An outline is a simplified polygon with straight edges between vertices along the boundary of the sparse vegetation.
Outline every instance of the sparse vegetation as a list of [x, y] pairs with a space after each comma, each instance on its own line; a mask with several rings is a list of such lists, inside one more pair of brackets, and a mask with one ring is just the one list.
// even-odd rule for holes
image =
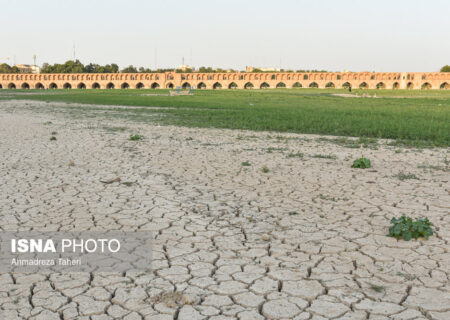
[[334, 197], [329, 196], [321, 194], [320, 193], [319, 198], [323, 200], [336, 202], [338, 200]]
[[373, 284], [370, 284], [370, 288], [375, 291], [381, 293], [379, 292], [384, 292], [386, 290], [384, 286], [377, 285]]
[[54, 136], [53, 136], [49, 139], [52, 141], [54, 141], [58, 139]]
[[315, 154], [310, 157], [314, 158], [329, 159], [335, 160], [338, 158], [334, 155], [327, 155], [319, 154]]
[[287, 148], [282, 148], [271, 147], [267, 148], [267, 153], [274, 153], [272, 152], [277, 151], [282, 152], [287, 150]]
[[427, 240], [429, 236], [433, 235], [433, 230], [429, 221], [428, 218], [422, 218], [415, 221], [411, 218], [403, 215], [399, 218], [392, 218], [391, 221], [392, 226], [389, 228], [389, 232], [388, 236], [398, 239], [402, 238], [407, 241], [413, 238], [417, 239], [420, 237], [425, 237]]
[[242, 161], [242, 166], [251, 166], [251, 163], [248, 161], [244, 161], [243, 163]]
[[268, 173], [270, 171], [268, 167], [267, 166], [263, 166], [262, 171], [264, 173]]
[[113, 132], [123, 132], [128, 128], [124, 127], [119, 127], [109, 126], [105, 126], [102, 128], [106, 131]]
[[409, 173], [408, 174], [401, 172], [400, 172], [397, 174], [393, 176], [395, 177], [402, 181], [410, 179], [414, 179], [418, 180], [419, 179], [415, 174]]
[[304, 154], [299, 152], [295, 153], [290, 153], [288, 154], [288, 158], [292, 158], [296, 157], [299, 158], [303, 158]]
[[354, 161], [351, 167], [354, 168], [358, 168], [363, 169], [370, 168], [371, 166], [371, 161], [369, 159], [365, 158], [359, 158]]
[[367, 148], [376, 149], [378, 145], [378, 143], [377, 139], [372, 138], [362, 137], [358, 139], [352, 139], [345, 137], [332, 138], [332, 139], [324, 137], [323, 137], [316, 139], [319, 141], [324, 141], [332, 143], [348, 148], [360, 148], [362, 147]]

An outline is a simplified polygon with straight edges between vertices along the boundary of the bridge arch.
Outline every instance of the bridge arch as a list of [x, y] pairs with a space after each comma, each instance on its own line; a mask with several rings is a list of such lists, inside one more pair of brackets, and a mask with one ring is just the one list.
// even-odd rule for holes
[[276, 88], [286, 88], [286, 84], [282, 82], [279, 82], [276, 86]]
[[66, 89], [72, 89], [72, 87], [70, 83], [64, 83], [63, 88]]
[[166, 88], [169, 89], [173, 89], [174, 87], [173, 83], [170, 82], [166, 84]]
[[155, 82], [153, 84], [152, 82], [151, 89], [156, 89], [160, 88], [160, 87], [159, 83]]
[[236, 83], [235, 82], [231, 82], [228, 86], [228, 89], [236, 89], [238, 87]]
[[383, 82], [379, 82], [378, 84], [377, 82], [376, 88], [379, 89], [385, 89], [386, 87], [386, 86]]
[[91, 89], [100, 89], [100, 84], [96, 82], [94, 82], [91, 87], [93, 88]]
[[182, 88], [184, 89], [188, 89], [192, 87], [191, 86], [190, 83], [186, 82], [182, 84]]
[[56, 83], [52, 82], [49, 86], [50, 89], [58, 89], [58, 85], [57, 87]]
[[424, 90], [428, 90], [432, 88], [431, 84], [427, 82], [426, 82], [422, 84], [421, 89]]
[[125, 82], [121, 84], [121, 89], [128, 89], [130, 87], [128, 83], [126, 82]]
[[136, 84], [136, 89], [143, 89], [145, 87], [143, 83], [141, 82], [140, 82]]
[[399, 89], [400, 87], [399, 83], [398, 82], [394, 82], [393, 87], [393, 89]]
[[109, 82], [106, 86], [107, 89], [114, 89], [115, 87], [115, 85], [113, 83]]
[[217, 82], [213, 84], [213, 89], [222, 89], [222, 84], [218, 82]]
[[38, 82], [35, 86], [35, 89], [45, 89], [44, 85], [42, 83]]
[[0, 89], [3, 89], [2, 85], [0, 83]]
[[302, 84], [299, 82], [295, 82], [292, 87], [295, 88], [302, 88]]
[[450, 89], [450, 85], [446, 82], [445, 82], [440, 85], [440, 89], [444, 89], [445, 90]]
[[360, 89], [367, 89], [368, 87], [368, 86], [366, 82], [362, 82], [359, 86]]
[[347, 88], [351, 87], [351, 84], [349, 82], [345, 82], [342, 86], [343, 88]]
[[82, 82], [81, 82], [77, 85], [77, 89], [86, 89], [86, 85]]
[[8, 89], [16, 89], [16, 85], [13, 83], [9, 83], [8, 85]]
[[407, 89], [413, 89], [414, 88], [414, 84], [412, 82], [408, 82], [407, 87]]
[[244, 86], [244, 89], [251, 89], [255, 86], [250, 82], [247, 82]]
[[22, 89], [30, 89], [30, 85], [28, 83], [24, 82], [21, 86]]
[[335, 88], [335, 84], [332, 82], [328, 82], [325, 87], [328, 88]]
[[315, 82], [313, 82], [309, 84], [309, 88], [318, 88], [319, 87], [317, 83]]
[[199, 84], [198, 82], [197, 89], [206, 89], [206, 84], [204, 82], [200, 82]]
[[261, 82], [260, 89], [270, 88], [270, 85], [268, 83], [264, 82], [262, 84]]

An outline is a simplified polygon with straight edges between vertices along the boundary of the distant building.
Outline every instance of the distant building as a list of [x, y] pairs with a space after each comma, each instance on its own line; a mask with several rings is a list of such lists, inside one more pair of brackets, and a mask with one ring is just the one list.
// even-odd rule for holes
[[14, 66], [17, 67], [19, 69], [20, 73], [26, 73], [39, 74], [40, 72], [40, 67], [39, 67], [35, 65], [19, 64]]
[[255, 72], [253, 71], [258, 70], [264, 72], [279, 72], [280, 70], [281, 69], [273, 68], [261, 68], [249, 66], [246, 67], [246, 72]]
[[190, 71], [195, 71], [195, 68], [187, 65], [185, 65], [184, 64], [180, 66], [176, 69], [181, 71], [183, 72]]

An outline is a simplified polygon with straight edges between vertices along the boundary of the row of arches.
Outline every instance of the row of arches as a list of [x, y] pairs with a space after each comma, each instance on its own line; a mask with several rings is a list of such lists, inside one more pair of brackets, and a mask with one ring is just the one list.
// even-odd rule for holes
[[[376, 83], [376, 89], [386, 89], [387, 85], [383, 82]], [[431, 83], [425, 82], [427, 83], [422, 84], [421, 89], [425, 90], [428, 89], [432, 89]], [[244, 89], [256, 88], [252, 82], [248, 82], [244, 84]], [[258, 88], [262, 89], [272, 88], [267, 82], [263, 82]], [[365, 81], [358, 85], [360, 89], [366, 89], [370, 87]], [[218, 89], [223, 88], [222, 84], [218, 82], [215, 82], [212, 87], [214, 89]], [[450, 85], [446, 82], [445, 82], [440, 85], [440, 89], [450, 89]], [[207, 85], [203, 82], [201, 82], [197, 85], [197, 89], [206, 89]], [[328, 82], [325, 86], [325, 88], [336, 88], [336, 84], [332, 82]], [[275, 88], [286, 88], [286, 83], [280, 82], [275, 85]], [[313, 82], [308, 85], [309, 88], [319, 88], [318, 82]], [[183, 89], [192, 88], [191, 83], [185, 82], [182, 86]], [[297, 82], [292, 85], [293, 88], [301, 88], [304, 86], [299, 82]], [[391, 89], [399, 89], [400, 87], [399, 82], [394, 82]], [[239, 86], [233, 82], [228, 85], [228, 89], [236, 88]], [[343, 88], [347, 88], [351, 86], [350, 82], [345, 82], [342, 86]], [[414, 85], [411, 81], [407, 85], [407, 89], [413, 89]], [[173, 84], [169, 84], [166, 88], [173, 88]]]
[[[87, 85], [81, 81], [80, 83], [76, 85], [76, 89], [86, 89]], [[22, 89], [31, 89], [31, 86], [27, 82], [23, 82], [20, 87]], [[62, 89], [71, 89], [73, 88], [72, 84], [67, 82], [62, 85]], [[95, 82], [91, 85], [91, 89], [101, 89], [100, 83]], [[127, 89], [131, 87], [126, 81], [120, 85], [120, 89]], [[41, 83], [37, 83], [32, 89], [45, 89], [45, 86]], [[56, 83], [50, 83], [48, 87], [50, 89], [60, 89]], [[104, 87], [107, 89], [114, 89], [117, 87], [113, 83], [109, 83]], [[7, 86], [8, 89], [17, 89], [16, 83], [9, 83]], [[145, 84], [141, 83], [136, 84], [135, 89], [141, 89], [145, 88]], [[151, 84], [149, 88], [156, 89], [160, 88], [159, 84], [155, 82], [155, 83]], [[166, 88], [173, 88], [172, 83]], [[3, 89], [2, 85], [0, 85], [0, 89]]]
[[[149, 88], [154, 89], [160, 88], [160, 83], [155, 82], [146, 87], [141, 81], [134, 86], [134, 88], [139, 89]], [[432, 89], [432, 85], [428, 82], [424, 82], [420, 88], [424, 90]], [[116, 88], [127, 89], [131, 88], [130, 83], [124, 82]], [[243, 87], [245, 89], [250, 89], [255, 88], [255, 85], [251, 82], [246, 82]], [[20, 89], [31, 89], [32, 87], [26, 81], [20, 85]], [[259, 85], [259, 89], [265, 89], [272, 88], [267, 82], [264, 82]], [[386, 89], [387, 87], [384, 82], [380, 82], [376, 84], [376, 89]], [[81, 82], [76, 85], [76, 89], [87, 89], [87, 85], [83, 82]], [[438, 87], [441, 89], [450, 89], [450, 83], [444, 82]], [[92, 89], [102, 89], [101, 85], [97, 82], [95, 82], [89, 87]], [[207, 85], [203, 82], [201, 82], [196, 85], [196, 89], [206, 89]], [[212, 85], [212, 89], [222, 89], [223, 85], [219, 82], [217, 82]], [[279, 82], [273, 87], [276, 88], [287, 88], [286, 84], [283, 82]], [[33, 89], [45, 89], [45, 86], [39, 82], [34, 85]], [[110, 81], [104, 88], [109, 89], [115, 89], [116, 85]], [[358, 87], [361, 89], [366, 89], [370, 86], [365, 82], [361, 82]], [[71, 89], [73, 88], [71, 83], [66, 82], [62, 86], [63, 89]], [[328, 82], [325, 86], [325, 88], [337, 88], [334, 82]], [[318, 82], [312, 82], [306, 87], [313, 88], [319, 88]], [[188, 89], [193, 86], [188, 82], [184, 82], [181, 87], [184, 89]], [[234, 82], [227, 85], [228, 89], [235, 89], [239, 86]], [[50, 89], [60, 89], [56, 83], [50, 83], [48, 87]], [[15, 89], [17, 88], [16, 84], [11, 82], [7, 86], [8, 89]], [[299, 82], [297, 82], [292, 85], [293, 88], [301, 88], [304, 86]], [[392, 89], [399, 89], [401, 85], [397, 82], [393, 82]], [[414, 83], [408, 81], [406, 88], [409, 89], [414, 89]], [[165, 88], [172, 89], [176, 86], [170, 82], [166, 84]], [[351, 86], [350, 82], [345, 82], [342, 86], [343, 88], [347, 88]], [[3, 89], [2, 85], [0, 85], [0, 89]]]

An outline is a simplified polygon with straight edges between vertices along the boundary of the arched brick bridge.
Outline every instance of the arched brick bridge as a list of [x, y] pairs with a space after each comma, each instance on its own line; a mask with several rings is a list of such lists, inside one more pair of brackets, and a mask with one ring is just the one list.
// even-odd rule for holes
[[353, 88], [384, 89], [450, 89], [450, 73], [376, 73], [372, 72], [318, 73], [224, 73], [183, 73], [168, 72], [164, 73], [146, 73], [128, 74], [124, 73], [106, 74], [89, 74], [85, 73], [75, 74], [0, 74], [0, 89], [106, 89], [147, 88], [156, 89], [160, 88], [193, 87], [197, 89], [243, 89], [312, 87], [321, 88], [344, 88], [349, 86]]

